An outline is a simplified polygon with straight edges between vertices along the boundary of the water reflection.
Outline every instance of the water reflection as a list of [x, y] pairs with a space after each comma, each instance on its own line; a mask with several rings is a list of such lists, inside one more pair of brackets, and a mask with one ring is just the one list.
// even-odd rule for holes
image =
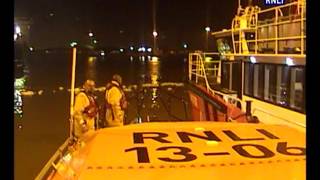
[[87, 79], [91, 79], [95, 81], [96, 81], [97, 75], [97, 58], [95, 57], [91, 57], [89, 56], [87, 60], [87, 65], [86, 63], [87, 67], [84, 69], [86, 70], [85, 74], [85, 78]]
[[158, 95], [159, 81], [160, 73], [159, 68], [160, 70], [160, 64], [157, 57], [152, 57], [151, 61], [148, 61], [149, 70], [151, 79], [151, 84], [155, 86], [156, 87], [152, 87], [151, 92], [151, 99], [150, 112], [150, 116], [147, 116], [148, 120], [148, 122], [150, 118], [151, 120], [158, 119], [160, 107], [160, 102], [158, 99]]

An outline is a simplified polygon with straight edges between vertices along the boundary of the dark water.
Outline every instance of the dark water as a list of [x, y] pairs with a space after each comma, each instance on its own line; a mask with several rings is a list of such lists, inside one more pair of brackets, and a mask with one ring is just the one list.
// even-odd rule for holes
[[[45, 164], [68, 136], [69, 130], [69, 120], [70, 92], [66, 91], [71, 87], [71, 53], [34, 53], [29, 57], [25, 74], [27, 78], [24, 88], [35, 93], [35, 95], [29, 96], [22, 96], [23, 102], [23, 117], [15, 119], [15, 164], [15, 179], [19, 180], [34, 179]], [[184, 82], [187, 77], [186, 66], [186, 57], [182, 56], [176, 56], [160, 57], [157, 63], [151, 62], [151, 57], [132, 57], [124, 55], [117, 55], [101, 58], [95, 58], [82, 54], [78, 54], [77, 62], [76, 87], [80, 87], [85, 79], [95, 79], [97, 87], [103, 87], [110, 79], [113, 74], [117, 73], [121, 75], [126, 86], [167, 82], [174, 82], [179, 83]], [[188, 119], [188, 114], [185, 108], [185, 104], [180, 100], [185, 97], [184, 88], [172, 86], [174, 87], [165, 86], [160, 88], [143, 88], [138, 91], [128, 91], [126, 94], [129, 100], [129, 109], [127, 113], [127, 117], [128, 123], [139, 117], [144, 121], [154, 121], [183, 120]], [[100, 98], [99, 102], [102, 103], [103, 92], [97, 92], [98, 97]]]

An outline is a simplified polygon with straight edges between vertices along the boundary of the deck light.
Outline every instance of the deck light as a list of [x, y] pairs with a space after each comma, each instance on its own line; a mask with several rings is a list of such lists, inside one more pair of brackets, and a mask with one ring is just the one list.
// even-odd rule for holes
[[18, 26], [15, 27], [15, 32], [16, 34], [20, 34], [21, 32], [21, 28]]
[[256, 63], [256, 58], [254, 56], [250, 56], [250, 59], [251, 63]]
[[288, 57], [286, 59], [286, 63], [289, 67], [290, 66], [294, 65], [293, 60], [292, 58]]
[[212, 59], [212, 57], [205, 57], [205, 62], [210, 62]]

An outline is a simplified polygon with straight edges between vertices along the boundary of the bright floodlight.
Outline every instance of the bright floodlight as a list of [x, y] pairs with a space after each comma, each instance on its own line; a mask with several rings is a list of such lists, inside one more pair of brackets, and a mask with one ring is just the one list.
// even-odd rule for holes
[[145, 47], [142, 47], [141, 50], [143, 52], [145, 52], [146, 51]]
[[208, 33], [210, 31], [210, 27], [206, 27], [205, 29]]
[[256, 63], [256, 58], [254, 56], [250, 56], [250, 59], [251, 63]]
[[288, 57], [286, 59], [286, 63], [289, 67], [290, 66], [294, 65], [293, 60], [292, 58]]
[[33, 47], [29, 47], [29, 50], [32, 51], [33, 51]]
[[130, 46], [130, 50], [133, 51], [134, 49], [134, 47], [132, 46]]
[[97, 40], [94, 40], [93, 43], [96, 44], [97, 42]]
[[92, 37], [93, 35], [93, 33], [91, 31], [89, 34], [89, 37]]
[[158, 33], [155, 31], [153, 31], [153, 36], [156, 37], [158, 36]]
[[21, 30], [19, 26], [16, 26], [15, 29], [16, 34], [20, 34], [21, 32]]
[[147, 48], [147, 51], [150, 52], [152, 51], [152, 48]]
[[208, 62], [212, 60], [212, 57], [205, 57], [205, 61]]
[[124, 52], [124, 49], [122, 48], [120, 48], [120, 52]]
[[101, 56], [105, 56], [105, 52], [103, 51], [101, 51], [100, 54]]

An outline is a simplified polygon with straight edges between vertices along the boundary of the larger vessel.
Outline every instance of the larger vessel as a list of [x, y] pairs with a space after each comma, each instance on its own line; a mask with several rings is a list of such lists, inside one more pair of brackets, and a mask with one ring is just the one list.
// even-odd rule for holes
[[252, 114], [258, 117], [263, 123], [274, 124], [284, 124], [295, 128], [305, 132], [306, 125], [305, 106], [305, 89], [306, 35], [306, 11], [305, 0], [296, 0], [283, 5], [262, 10], [257, 6], [248, 5], [244, 10], [240, 6], [237, 13], [232, 22], [231, 29], [227, 29], [211, 33], [216, 40], [218, 52], [197, 52], [189, 54], [189, 80], [194, 81], [199, 84], [203, 84], [211, 93], [221, 95], [235, 103], [244, 110], [248, 101], [252, 110]]
[[[305, 132], [304, 98], [298, 96], [303, 95], [305, 54], [305, 38], [304, 25], [305, 4], [300, 1], [296, 1], [285, 5], [263, 10], [257, 7], [249, 6], [244, 9], [239, 8], [238, 13], [232, 22], [232, 29], [211, 33], [218, 38], [220, 52], [214, 53], [197, 52], [189, 54], [189, 83], [184, 85], [188, 90], [189, 106], [192, 117], [191, 122], [153, 122], [132, 124], [121, 127], [105, 128], [94, 131], [88, 132], [76, 143], [71, 144], [68, 138], [65, 142], [48, 162], [36, 179], [172, 179], [244, 179], [248, 180], [263, 179], [305, 179]], [[264, 13], [273, 12], [274, 19], [261, 19]], [[157, 88], [158, 84], [152, 84], [152, 88]], [[299, 27], [291, 32], [292, 26]], [[230, 37], [232, 44], [227, 43]], [[270, 36], [269, 31], [275, 33]]]

